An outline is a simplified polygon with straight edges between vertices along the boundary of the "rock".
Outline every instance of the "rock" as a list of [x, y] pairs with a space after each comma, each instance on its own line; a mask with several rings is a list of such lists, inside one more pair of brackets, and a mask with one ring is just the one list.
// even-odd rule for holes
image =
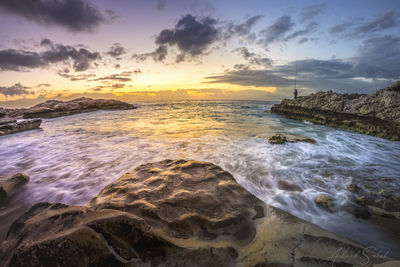
[[269, 143], [274, 144], [284, 144], [286, 141], [286, 137], [280, 134], [276, 134], [272, 136], [269, 139]]
[[271, 107], [271, 112], [284, 115], [290, 118], [302, 120], [307, 120], [316, 123], [351, 130], [392, 140], [400, 140], [400, 80], [391, 86], [377, 91], [371, 95], [349, 94], [339, 94], [331, 91], [325, 92], [320, 92], [306, 96], [299, 97], [296, 99], [284, 99], [282, 102]]
[[391, 212], [384, 209], [369, 205], [367, 207], [369, 211], [370, 212], [375, 215], [384, 217], [400, 219], [400, 212]]
[[20, 121], [12, 120], [6, 120], [0, 121], [0, 136], [2, 135], [14, 133], [29, 130], [35, 129], [40, 127], [42, 120], [40, 119], [34, 119], [30, 120], [18, 120]]
[[357, 198], [356, 201], [359, 205], [364, 206], [368, 205], [367, 204], [367, 198], [365, 196], [361, 196]]
[[278, 183], [278, 188], [283, 189], [281, 190], [292, 191], [304, 191], [297, 185], [288, 183], [288, 182], [281, 180], [279, 180]]
[[0, 108], [0, 118], [5, 117], [6, 113], [6, 111], [2, 108]]
[[313, 138], [307, 137], [303, 137], [292, 135], [287, 136], [285, 135], [279, 134], [275, 134], [268, 139], [271, 144], [283, 144], [286, 142], [292, 143], [299, 142], [306, 142], [315, 144], [316, 142]]
[[101, 110], [120, 110], [133, 109], [138, 108], [134, 105], [130, 104], [117, 100], [113, 99], [93, 99], [83, 97], [69, 101], [49, 100], [45, 102], [39, 104], [27, 109], [21, 109], [7, 110], [7, 116], [14, 118], [50, 118], [63, 116], [86, 112]]
[[373, 267], [399, 267], [400, 265], [400, 261], [389, 261], [384, 263], [378, 264], [373, 265]]
[[0, 177], [0, 201], [3, 201], [21, 186], [26, 183], [30, 180], [29, 176], [19, 173], [9, 177]]
[[362, 206], [354, 205], [353, 205], [349, 207], [348, 206], [347, 211], [348, 211], [356, 217], [356, 218], [367, 219], [371, 216], [371, 214], [368, 210], [368, 209]]
[[353, 193], [357, 193], [360, 192], [361, 188], [356, 184], [350, 184], [346, 186], [346, 190]]
[[326, 264], [331, 265], [338, 263], [345, 266], [358, 264], [368, 259], [371, 264], [383, 263], [391, 259], [379, 255], [350, 240], [329, 232], [278, 209], [267, 205], [240, 186], [229, 173], [210, 163], [184, 160], [167, 160], [159, 162], [141, 165], [106, 187], [97, 196], [82, 207], [55, 203], [41, 203], [34, 206], [12, 224], [5, 241], [0, 246], [0, 266], [188, 266], [306, 266]]
[[330, 208], [333, 204], [334, 201], [333, 200], [330, 196], [324, 194], [320, 194], [316, 196], [314, 202], [321, 207], [325, 208], [326, 209], [330, 209]]

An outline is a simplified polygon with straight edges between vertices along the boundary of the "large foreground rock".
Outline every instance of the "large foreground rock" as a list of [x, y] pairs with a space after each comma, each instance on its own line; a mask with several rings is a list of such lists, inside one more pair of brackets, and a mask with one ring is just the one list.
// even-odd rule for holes
[[229, 173], [210, 163], [184, 160], [164, 161], [140, 166], [103, 189], [98, 196], [82, 207], [65, 205], [58, 203], [41, 203], [34, 206], [26, 213], [14, 222], [1, 246], [0, 257], [0, 265], [9, 266], [210, 266], [351, 266], [366, 262], [370, 265], [384, 262], [390, 259], [375, 254], [357, 243], [329, 232], [295, 217], [283, 211], [267, 205], [240, 186]]
[[26, 183], [30, 180], [29, 176], [19, 173], [16, 174], [10, 177], [1, 177], [0, 175], [0, 201], [3, 201], [21, 186]]
[[27, 119], [29, 120], [0, 120], [0, 136], [2, 135], [14, 133], [29, 130], [35, 129], [39, 128], [43, 120], [39, 119], [31, 119], [33, 120]]
[[37, 118], [51, 118], [80, 113], [93, 111], [100, 110], [117, 110], [134, 109], [138, 107], [118, 100], [112, 99], [93, 99], [83, 97], [69, 101], [49, 100], [40, 104], [39, 104], [27, 109], [22, 109], [6, 110], [7, 115], [10, 117]]
[[331, 91], [325, 92], [320, 92], [306, 96], [299, 97], [296, 99], [284, 99], [280, 104], [274, 105], [271, 109], [272, 112], [284, 115], [290, 118], [309, 121], [320, 124], [347, 129], [392, 140], [400, 140], [400, 80], [393, 85], [369, 95], [349, 94], [339, 94]]

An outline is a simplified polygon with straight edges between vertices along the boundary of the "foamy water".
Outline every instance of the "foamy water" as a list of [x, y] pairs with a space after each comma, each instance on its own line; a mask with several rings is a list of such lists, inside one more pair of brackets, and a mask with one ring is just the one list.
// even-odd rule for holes
[[[379, 177], [393, 178], [390, 186], [400, 188], [400, 143], [355, 133], [288, 119], [264, 111], [272, 106], [270, 102], [230, 101], [178, 101], [174, 102], [142, 103], [139, 109], [123, 111], [102, 111], [44, 120], [40, 129], [0, 137], [0, 176], [8, 176], [18, 172], [28, 174], [32, 179], [26, 186], [9, 200], [6, 208], [0, 208], [0, 240], [4, 239], [8, 227], [15, 218], [36, 202], [53, 201], [76, 205], [81, 205], [97, 195], [102, 188], [142, 163], [181, 158], [208, 161], [216, 164], [233, 174], [239, 183], [262, 200], [322, 227], [347, 236], [396, 257], [400, 255], [400, 245], [385, 230], [350, 215], [345, 208], [350, 202], [350, 194], [343, 189], [348, 183], [373, 184], [384, 189], [388, 184], [383, 184]], [[268, 136], [276, 133], [298, 134], [314, 138], [318, 144], [300, 143], [273, 145], [268, 143]], [[319, 192], [334, 196], [336, 208], [332, 214], [315, 206], [314, 198]], [[277, 188], [277, 180], [283, 180], [301, 187], [303, 192], [288, 192]]]

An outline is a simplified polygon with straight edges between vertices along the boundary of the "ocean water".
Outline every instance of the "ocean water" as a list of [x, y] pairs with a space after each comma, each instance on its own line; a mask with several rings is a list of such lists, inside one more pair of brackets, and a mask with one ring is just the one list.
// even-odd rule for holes
[[[241, 185], [267, 203], [275, 206], [322, 227], [363, 243], [379, 252], [400, 258], [400, 241], [384, 229], [351, 215], [346, 208], [352, 201], [348, 192], [343, 189], [348, 183], [373, 184], [378, 188], [400, 188], [400, 143], [305, 122], [288, 119], [265, 111], [270, 109], [272, 102], [250, 101], [170, 101], [140, 103], [138, 109], [122, 111], [100, 111], [44, 120], [40, 129], [0, 137], [0, 176], [8, 176], [20, 172], [28, 174], [32, 180], [16, 194], [11, 197], [5, 207], [0, 207], [0, 241], [4, 239], [8, 228], [13, 220], [35, 203], [46, 201], [59, 202], [76, 205], [81, 205], [97, 195], [101, 189], [127, 172], [144, 163], [180, 158], [206, 161], [214, 163], [229, 171]], [[302, 143], [292, 143], [281, 145], [268, 144], [268, 137], [276, 133], [303, 135], [314, 138], [318, 144]], [[335, 199], [334, 212], [328, 212], [315, 205], [314, 198], [319, 193], [326, 193]], [[291, 192], [279, 189], [276, 184], [280, 179], [302, 187], [302, 192]], [[392, 178], [392, 182], [382, 181], [381, 177]]]

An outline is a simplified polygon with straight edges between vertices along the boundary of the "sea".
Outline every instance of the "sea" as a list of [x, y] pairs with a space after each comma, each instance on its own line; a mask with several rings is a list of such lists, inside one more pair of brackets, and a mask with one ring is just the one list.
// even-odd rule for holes
[[[377, 191], [388, 188], [400, 188], [400, 143], [358, 133], [291, 119], [271, 113], [270, 109], [274, 102], [262, 101], [165, 101], [161, 102], [139, 102], [137, 110], [99, 111], [43, 120], [41, 128], [0, 137], [0, 176], [10, 176], [19, 172], [29, 175], [31, 180], [0, 208], [0, 242], [4, 240], [11, 223], [33, 205], [39, 202], [60, 202], [73, 205], [82, 205], [94, 197], [107, 185], [141, 164], [169, 159], [190, 159], [211, 162], [231, 173], [239, 184], [265, 202], [324, 228], [361, 243], [382, 254], [400, 258], [400, 237], [385, 228], [354, 216], [348, 207], [354, 204], [354, 198], [345, 188], [348, 184], [371, 185]], [[316, 139], [316, 144], [299, 142], [273, 145], [268, 142], [268, 137], [277, 133], [310, 137]], [[315, 205], [314, 199], [321, 192], [334, 198], [334, 207], [330, 212]], [[278, 187], [279, 180], [301, 187], [301, 191], [286, 191]]]

